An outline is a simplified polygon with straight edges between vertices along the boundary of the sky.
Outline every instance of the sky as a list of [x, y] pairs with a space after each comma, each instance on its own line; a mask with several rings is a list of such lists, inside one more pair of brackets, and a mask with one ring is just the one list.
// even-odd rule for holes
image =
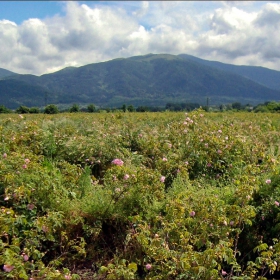
[[204, 59], [239, 65], [261, 66], [280, 71], [280, 2], [276, 1], [0, 1], [0, 67], [18, 73], [40, 75], [57, 71], [63, 68], [71, 66], [81, 66], [92, 63], [102, 62], [117, 58], [124, 58], [138, 55], [167, 53], [176, 55], [181, 54], [189, 54]]

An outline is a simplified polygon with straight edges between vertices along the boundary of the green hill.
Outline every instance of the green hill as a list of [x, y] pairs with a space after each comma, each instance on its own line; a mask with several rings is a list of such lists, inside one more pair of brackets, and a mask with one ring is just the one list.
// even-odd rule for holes
[[17, 74], [8, 70], [1, 68], [0, 69], [0, 79], [6, 77], [14, 75], [18, 75]]
[[204, 60], [190, 55], [183, 54], [178, 56], [179, 57], [197, 62], [220, 70], [229, 72], [243, 76], [248, 78], [271, 89], [280, 90], [280, 71], [273, 70], [258, 66], [254, 66], [236, 65], [227, 64], [215, 61]]
[[[210, 104], [218, 104], [236, 102], [255, 104], [267, 101], [280, 99], [280, 91], [269, 88], [243, 76], [197, 61], [185, 57], [166, 54], [150, 54], [143, 56], [136, 56], [124, 59], [120, 58], [105, 62], [91, 64], [79, 67], [69, 67], [54, 73], [43, 75], [39, 77], [32, 75], [18, 75], [12, 79], [8, 78], [0, 80], [0, 94], [3, 83], [9, 81], [11, 84], [22, 81], [26, 91], [20, 89], [20, 84], [16, 85], [17, 91], [9, 90], [6, 84], [6, 93], [14, 100], [22, 102], [28, 106], [27, 101], [35, 103], [39, 106], [43, 103], [45, 92], [47, 92], [48, 104], [52, 101], [58, 104], [89, 103], [93, 103], [99, 106], [107, 106], [116, 107], [125, 103], [135, 105], [163, 106], [168, 102], [194, 102], [206, 105], [206, 99], [210, 100]], [[0, 103], [6, 105], [5, 98], [2, 98]], [[26, 88], [31, 87], [27, 94]]]
[[[0, 104], [12, 109], [16, 108], [22, 105], [30, 107], [44, 106], [46, 98], [51, 94], [47, 90], [42, 87], [38, 86], [31, 85], [25, 82], [12, 79], [6, 80], [0, 80]], [[51, 99], [49, 100], [54, 102], [57, 100]]]

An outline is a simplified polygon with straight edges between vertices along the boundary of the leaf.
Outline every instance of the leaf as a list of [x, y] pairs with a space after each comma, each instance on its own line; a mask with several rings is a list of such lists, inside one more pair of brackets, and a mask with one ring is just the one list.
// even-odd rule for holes
[[137, 269], [137, 264], [133, 262], [129, 264], [128, 267], [128, 268], [134, 272], [136, 272], [138, 268]]

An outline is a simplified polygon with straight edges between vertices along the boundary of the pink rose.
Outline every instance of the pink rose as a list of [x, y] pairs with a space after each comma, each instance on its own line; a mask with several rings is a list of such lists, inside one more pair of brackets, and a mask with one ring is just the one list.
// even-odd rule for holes
[[194, 217], [196, 213], [194, 212], [196, 211], [191, 211], [190, 214], [191, 217]]
[[147, 270], [149, 270], [153, 267], [152, 266], [151, 264], [146, 264], [146, 266], [145, 266]]
[[14, 266], [8, 264], [4, 264], [3, 268], [5, 272], [11, 272], [14, 268]]
[[163, 184], [165, 181], [165, 176], [161, 176], [160, 180]]
[[120, 159], [117, 158], [113, 160], [112, 163], [112, 164], [120, 166], [122, 166], [124, 162]]

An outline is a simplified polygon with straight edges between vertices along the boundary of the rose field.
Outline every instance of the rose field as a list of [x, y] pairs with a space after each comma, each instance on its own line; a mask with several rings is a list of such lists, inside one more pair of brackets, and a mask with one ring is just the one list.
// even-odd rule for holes
[[230, 112], [221, 113], [205, 112], [201, 109], [188, 113], [177, 112], [137, 113], [123, 112], [105, 113], [16, 114], [0, 114], [0, 279], [180, 279], [279, 279], [280, 255], [280, 115], [276, 113]]

